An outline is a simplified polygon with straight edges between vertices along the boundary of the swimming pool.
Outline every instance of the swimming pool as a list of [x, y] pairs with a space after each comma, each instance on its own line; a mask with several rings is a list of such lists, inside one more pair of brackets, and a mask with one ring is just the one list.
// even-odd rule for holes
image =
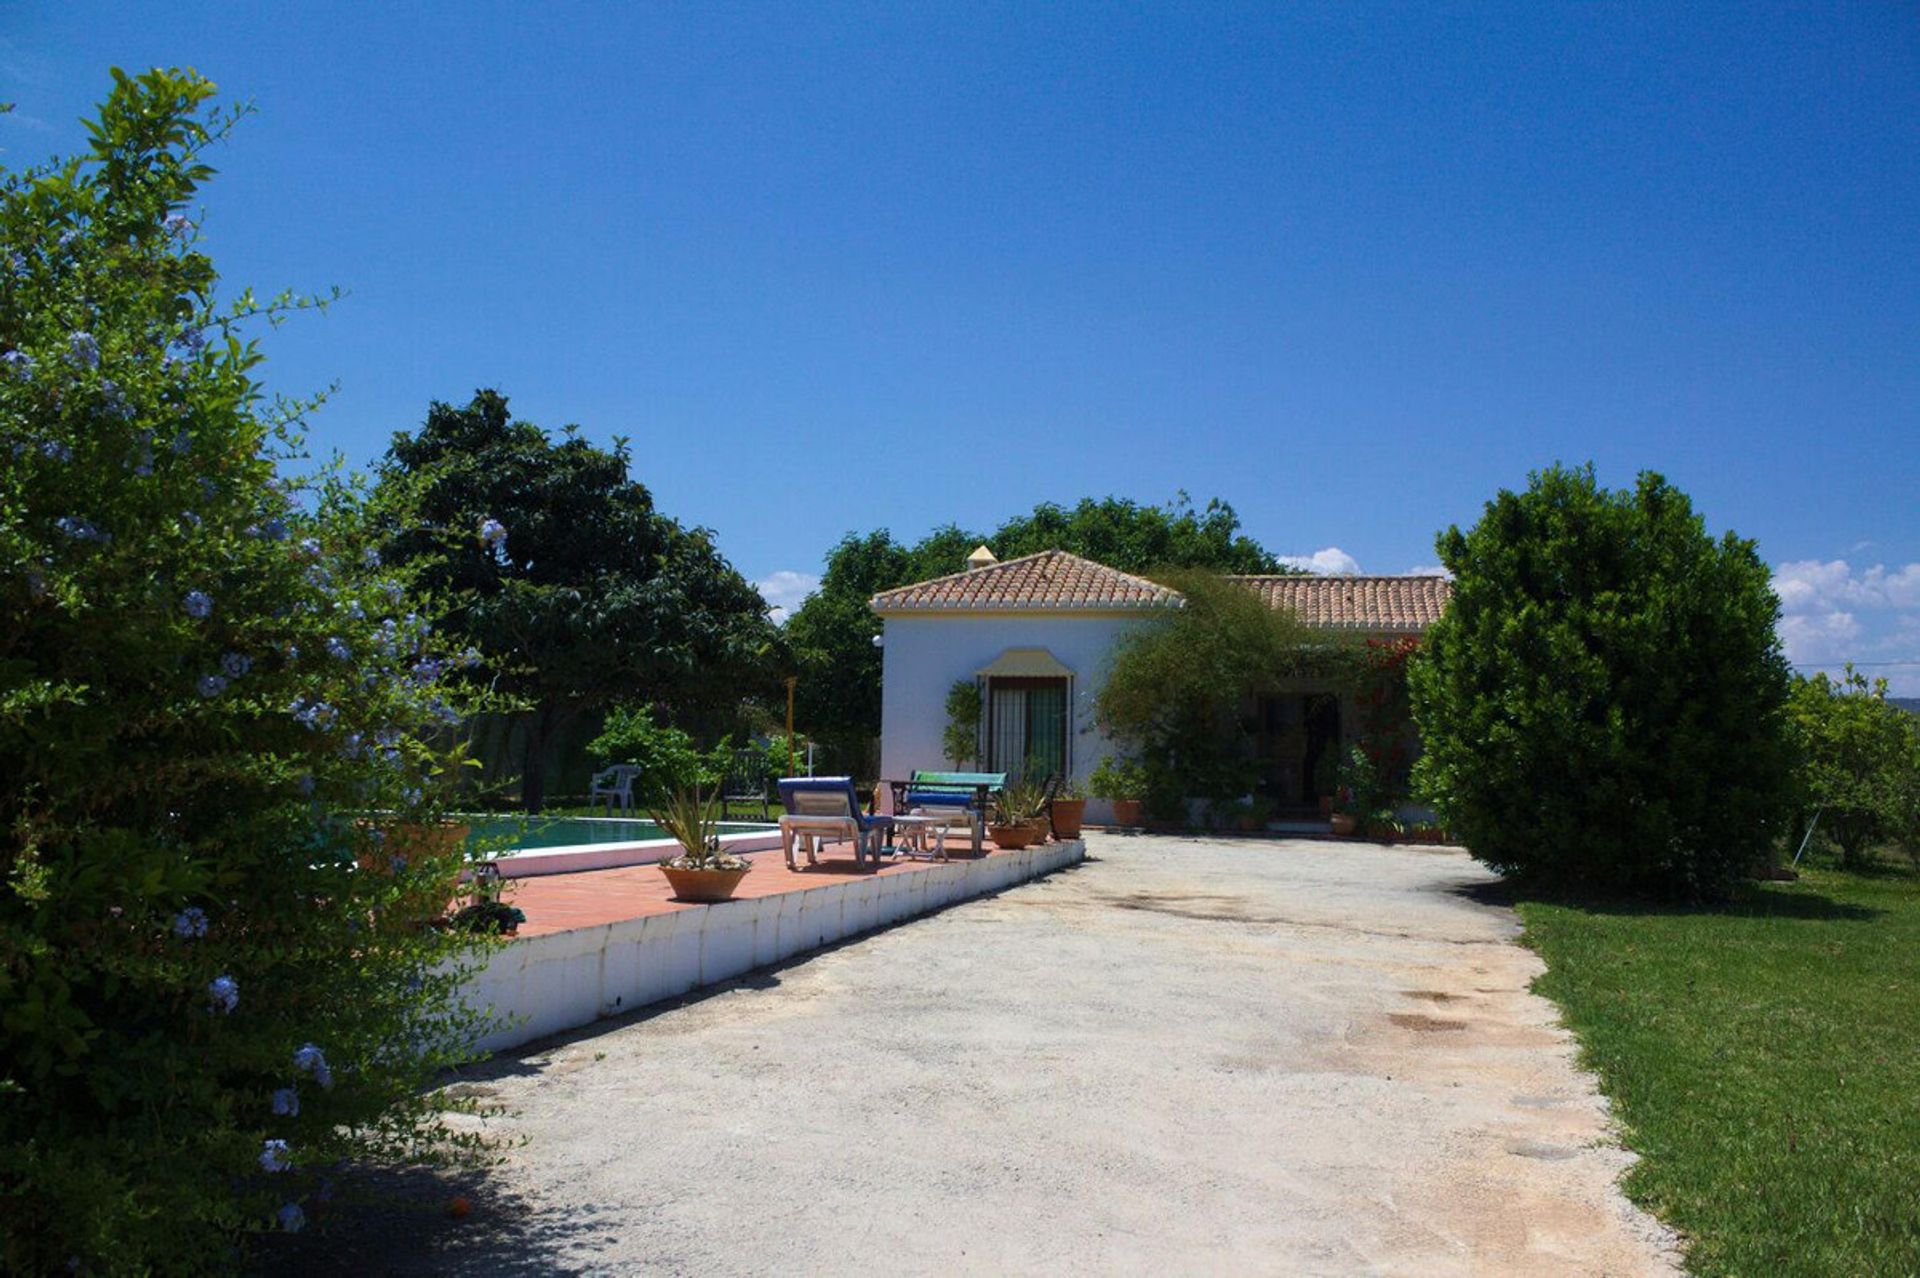
[[[473, 817], [467, 842], [470, 852], [497, 854], [505, 849], [536, 850], [645, 843], [672, 839], [662, 828], [647, 820], [568, 817], [526, 817], [492, 818]], [[717, 830], [723, 835], [764, 832], [769, 826], [749, 823], [722, 823]]]

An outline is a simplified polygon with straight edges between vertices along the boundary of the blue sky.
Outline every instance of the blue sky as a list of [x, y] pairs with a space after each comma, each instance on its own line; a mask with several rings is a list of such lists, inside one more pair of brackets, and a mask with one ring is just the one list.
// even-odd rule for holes
[[[350, 290], [338, 309], [270, 336], [268, 381], [288, 393], [339, 383], [313, 441], [364, 462], [440, 400], [496, 385], [533, 421], [634, 438], [635, 472], [670, 514], [714, 528], [734, 563], [789, 603], [842, 532], [882, 525], [908, 538], [949, 520], [986, 527], [1043, 499], [1225, 497], [1265, 545], [1330, 566], [1394, 573], [1433, 563], [1432, 535], [1545, 462], [1594, 460], [1609, 484], [1658, 468], [1692, 494], [1712, 527], [1756, 537], [1778, 575], [1796, 660], [1920, 661], [1920, 10], [1897, 4], [1735, 13], [1696, 6], [485, 5], [107, 5], [0, 2], [0, 96], [20, 106], [0, 127], [0, 163], [74, 149], [110, 65], [193, 64], [259, 111], [219, 155], [205, 238], [230, 285]], [[1873, 668], [1920, 693], [1920, 664]]]

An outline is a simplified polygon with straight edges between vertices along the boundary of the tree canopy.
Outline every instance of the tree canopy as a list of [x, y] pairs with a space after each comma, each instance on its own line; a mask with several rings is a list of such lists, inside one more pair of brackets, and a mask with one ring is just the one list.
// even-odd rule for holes
[[1243, 533], [1233, 507], [1215, 499], [1197, 512], [1183, 493], [1165, 506], [1146, 506], [1123, 498], [1083, 499], [1071, 508], [1047, 502], [985, 534], [946, 524], [910, 546], [897, 541], [885, 530], [846, 536], [828, 556], [820, 588], [796, 610], [784, 627], [800, 677], [795, 700], [800, 725], [849, 756], [880, 731], [882, 654], [873, 643], [882, 626], [867, 605], [874, 593], [964, 570], [968, 553], [984, 543], [1002, 560], [1059, 548], [1137, 575], [1190, 568], [1225, 573], [1272, 573], [1288, 571], [1275, 556]]
[[721, 722], [747, 697], [768, 695], [781, 663], [779, 636], [757, 591], [719, 554], [707, 529], [685, 527], [656, 510], [648, 489], [629, 477], [631, 454], [624, 439], [599, 449], [569, 428], [558, 441], [532, 423], [512, 419], [504, 395], [483, 389], [463, 408], [435, 402], [419, 431], [396, 433], [381, 466], [382, 484], [417, 486], [419, 522], [389, 530], [387, 553], [397, 563], [419, 562], [422, 582], [450, 602], [445, 625], [477, 650], [480, 678], [524, 706], [523, 800], [535, 812], [544, 800], [543, 747], [549, 736], [581, 714], [619, 701], [651, 704], [682, 725]]
[[1806, 802], [1818, 811], [1817, 832], [1837, 849], [1842, 866], [1858, 869], [1875, 843], [1899, 841], [1912, 853], [1920, 844], [1920, 719], [1887, 699], [1885, 679], [1872, 681], [1850, 668], [1837, 680], [1822, 673], [1794, 680], [1789, 715]]
[[1453, 601], [1409, 666], [1410, 693], [1424, 748], [1414, 782], [1477, 856], [1499, 870], [1562, 885], [1694, 898], [1718, 897], [1772, 852], [1786, 817], [1790, 757], [1783, 725], [1789, 675], [1774, 628], [1780, 608], [1754, 544], [1730, 533], [1715, 541], [1685, 495], [1654, 473], [1642, 474], [1632, 491], [1602, 490], [1590, 467], [1541, 471], [1524, 493], [1500, 492], [1472, 530], [1449, 529], [1438, 538], [1439, 557], [1455, 578]]

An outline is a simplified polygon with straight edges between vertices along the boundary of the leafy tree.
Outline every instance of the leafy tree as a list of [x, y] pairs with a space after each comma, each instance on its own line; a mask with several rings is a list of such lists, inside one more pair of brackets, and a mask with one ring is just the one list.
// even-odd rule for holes
[[420, 483], [422, 523], [392, 529], [386, 552], [394, 562], [419, 564], [423, 580], [452, 603], [445, 624], [478, 650], [480, 678], [524, 707], [523, 804], [531, 812], [544, 803], [546, 744], [576, 718], [618, 701], [643, 701], [684, 724], [710, 728], [727, 718], [745, 697], [767, 694], [780, 662], [779, 640], [760, 595], [718, 554], [708, 530], [686, 528], [656, 511], [648, 489], [628, 477], [631, 457], [626, 440], [598, 449], [569, 429], [558, 443], [534, 424], [511, 420], [505, 396], [483, 389], [463, 409], [435, 402], [419, 432], [395, 434], [381, 468], [382, 484]]
[[800, 674], [795, 706], [805, 728], [851, 757], [880, 731], [882, 654], [873, 644], [882, 627], [867, 602], [881, 591], [964, 570], [968, 553], [984, 543], [1002, 560], [1059, 548], [1129, 573], [1192, 569], [1231, 573], [1287, 572], [1277, 559], [1241, 532], [1238, 517], [1228, 504], [1215, 500], [1197, 513], [1183, 493], [1165, 507], [1144, 506], [1123, 498], [1085, 499], [1070, 509], [1050, 502], [1005, 522], [990, 536], [943, 525], [912, 546], [900, 544], [886, 530], [846, 536], [829, 554], [820, 589], [800, 606], [787, 622], [786, 633]]
[[1838, 681], [1822, 674], [1794, 680], [1788, 715], [1800, 754], [1802, 782], [1806, 801], [1819, 809], [1817, 829], [1838, 848], [1842, 867], [1859, 868], [1871, 848], [1885, 842], [1911, 843], [1915, 833], [1915, 802], [1920, 799], [1920, 720], [1887, 700], [1885, 679], [1870, 682], [1850, 667]]
[[462, 940], [422, 926], [446, 904], [460, 860], [452, 840], [429, 833], [443, 759], [430, 742], [452, 709], [434, 688], [448, 659], [408, 600], [409, 577], [371, 551], [363, 493], [330, 477], [305, 486], [275, 478], [297, 455], [301, 404], [264, 414], [248, 322], [276, 319], [301, 301], [215, 303], [216, 276], [187, 212], [210, 170], [203, 155], [238, 116], [202, 112], [214, 86], [190, 72], [154, 71], [134, 79], [116, 70], [85, 155], [0, 179], [0, 601], [0, 1030], [0, 1268], [11, 1273], [177, 1271], [226, 1266], [242, 1232], [299, 1228], [329, 1169], [346, 1160], [446, 1153], [427, 1079], [464, 1054], [475, 1020], [454, 1010]]
[[1164, 576], [1185, 598], [1184, 606], [1120, 639], [1095, 709], [1107, 734], [1128, 749], [1143, 770], [1148, 808], [1157, 816], [1184, 820], [1189, 800], [1204, 800], [1217, 808], [1236, 802], [1254, 789], [1260, 777], [1252, 724], [1245, 709], [1259, 695], [1285, 678], [1336, 673], [1352, 662], [1339, 638], [1313, 632], [1290, 613], [1273, 609], [1251, 591], [1214, 575], [1190, 572]]
[[1424, 746], [1414, 782], [1478, 857], [1498, 870], [1561, 885], [1693, 898], [1723, 897], [1742, 874], [1771, 854], [1782, 828], [1790, 768], [1784, 721], [1789, 675], [1774, 631], [1779, 605], [1753, 544], [1729, 534], [1714, 541], [1684, 495], [1653, 473], [1642, 474], [1632, 491], [1601, 490], [1590, 467], [1536, 473], [1526, 493], [1500, 492], [1471, 531], [1449, 530], [1437, 539], [1440, 558], [1455, 577], [1454, 598], [1409, 668], [1411, 699]]
[[1002, 524], [987, 542], [1000, 558], [1013, 558], [1052, 549], [1066, 550], [1126, 572], [1141, 574], [1177, 569], [1195, 569], [1222, 573], [1273, 574], [1290, 571], [1278, 559], [1240, 531], [1239, 517], [1228, 504], [1215, 498], [1197, 513], [1184, 493], [1167, 505], [1153, 508], [1120, 498], [1084, 499], [1070, 509], [1049, 502]]

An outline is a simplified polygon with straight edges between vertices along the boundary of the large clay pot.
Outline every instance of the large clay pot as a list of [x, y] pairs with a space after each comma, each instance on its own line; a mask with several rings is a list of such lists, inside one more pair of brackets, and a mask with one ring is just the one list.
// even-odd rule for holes
[[1086, 800], [1082, 798], [1055, 798], [1050, 805], [1051, 825], [1054, 836], [1063, 840], [1079, 839], [1082, 829]]
[[1352, 836], [1357, 828], [1357, 819], [1353, 814], [1337, 812], [1331, 815], [1330, 820], [1331, 833], [1340, 836]]
[[749, 869], [683, 869], [661, 864], [659, 868], [668, 881], [676, 899], [688, 902], [717, 902], [729, 900]]
[[996, 847], [1006, 850], [1019, 850], [1032, 844], [1034, 832], [1031, 826], [1023, 823], [1015, 825], [988, 825], [987, 834]]
[[1126, 826], [1136, 826], [1140, 824], [1143, 802], [1138, 799], [1115, 799], [1112, 804], [1115, 825]]

